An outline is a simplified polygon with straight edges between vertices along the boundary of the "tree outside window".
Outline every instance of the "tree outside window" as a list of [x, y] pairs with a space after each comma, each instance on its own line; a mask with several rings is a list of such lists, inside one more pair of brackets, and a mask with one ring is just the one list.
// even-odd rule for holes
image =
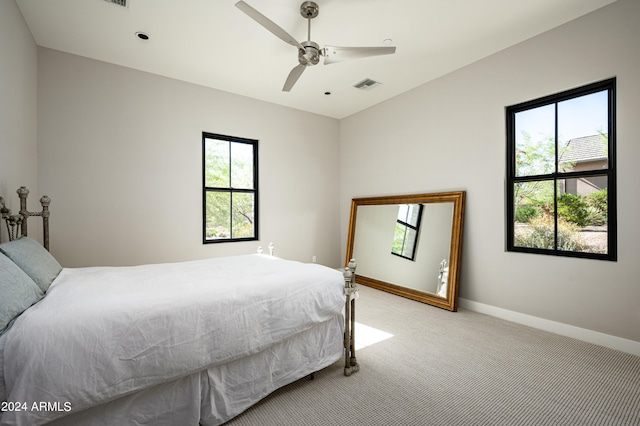
[[616, 221], [615, 206], [616, 193], [615, 156], [615, 78], [543, 98], [507, 107], [507, 250], [609, 260], [616, 260]]
[[204, 208], [203, 219], [203, 243], [254, 240], [258, 240], [258, 180], [257, 141], [208, 133], [203, 133], [203, 204]]

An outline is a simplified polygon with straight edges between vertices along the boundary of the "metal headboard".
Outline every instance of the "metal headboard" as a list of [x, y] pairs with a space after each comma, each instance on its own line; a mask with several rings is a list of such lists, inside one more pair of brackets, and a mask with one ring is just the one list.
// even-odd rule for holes
[[8, 233], [9, 240], [13, 240], [19, 237], [28, 235], [28, 228], [27, 223], [29, 216], [41, 216], [43, 219], [43, 245], [49, 251], [49, 218], [50, 214], [49, 207], [51, 200], [46, 194], [39, 199], [42, 206], [42, 211], [38, 212], [31, 212], [27, 210], [27, 199], [29, 191], [26, 187], [22, 186], [16, 191], [20, 199], [20, 210], [18, 214], [12, 215], [10, 209], [6, 208], [4, 199], [0, 196], [0, 212], [1, 216], [5, 221]]

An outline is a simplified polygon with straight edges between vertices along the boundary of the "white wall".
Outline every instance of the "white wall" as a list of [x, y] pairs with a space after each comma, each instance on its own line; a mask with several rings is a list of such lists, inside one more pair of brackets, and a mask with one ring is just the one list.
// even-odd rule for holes
[[[275, 254], [287, 258], [309, 262], [317, 255], [317, 262], [334, 267], [340, 266], [338, 160], [338, 124], [336, 120], [142, 72], [40, 47], [38, 87], [38, 151], [40, 189], [52, 197], [51, 250], [63, 266], [124, 265], [184, 260], [255, 252], [260, 244], [266, 252], [269, 241], [275, 243]], [[260, 241], [202, 245], [202, 131], [259, 139]]]
[[[0, 4], [0, 194], [4, 199], [7, 206], [14, 213], [19, 212], [19, 199], [15, 191], [21, 186], [26, 186], [30, 191], [28, 208], [32, 211], [40, 211], [37, 172], [37, 47], [15, 2], [2, 0]], [[38, 240], [42, 223], [33, 218], [28, 224], [34, 223], [29, 228], [29, 234]], [[3, 242], [7, 240], [7, 234], [3, 224], [0, 233]]]
[[[640, 1], [620, 0], [613, 4], [348, 118], [340, 121], [340, 157], [350, 160], [341, 164], [341, 219], [342, 241], [346, 241], [350, 199], [359, 197], [459, 190], [467, 190], [467, 199], [460, 290], [461, 297], [475, 303], [484, 304], [633, 341], [640, 342], [640, 227], [637, 220], [640, 207], [637, 184], [640, 180], [640, 101]], [[607, 78], [617, 75], [618, 262], [611, 262], [505, 252], [505, 107]], [[398, 155], [405, 154], [402, 170], [394, 169]]]

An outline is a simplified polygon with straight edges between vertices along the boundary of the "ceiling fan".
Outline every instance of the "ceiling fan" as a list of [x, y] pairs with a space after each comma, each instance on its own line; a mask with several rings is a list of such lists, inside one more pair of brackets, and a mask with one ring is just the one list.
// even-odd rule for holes
[[287, 92], [291, 90], [307, 66], [318, 65], [321, 56], [323, 56], [325, 65], [347, 60], [395, 53], [396, 47], [389, 46], [379, 47], [350, 47], [328, 46], [322, 48], [316, 43], [311, 40], [310, 32], [311, 28], [311, 20], [318, 15], [319, 7], [314, 1], [304, 1], [300, 7], [300, 13], [302, 17], [308, 20], [308, 41], [299, 42], [279, 26], [245, 2], [240, 0], [235, 6], [282, 40], [298, 48], [298, 57], [299, 65], [293, 68], [286, 80], [282, 90]]

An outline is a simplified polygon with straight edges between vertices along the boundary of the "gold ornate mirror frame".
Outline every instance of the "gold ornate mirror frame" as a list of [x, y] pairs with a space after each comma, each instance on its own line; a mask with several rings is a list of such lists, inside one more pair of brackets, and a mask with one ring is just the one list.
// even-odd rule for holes
[[345, 266], [354, 256], [354, 248], [356, 240], [356, 231], [358, 212], [358, 207], [365, 206], [414, 204], [421, 204], [425, 206], [438, 203], [453, 203], [453, 216], [451, 222], [451, 230], [448, 265], [448, 278], [446, 296], [444, 297], [437, 294], [404, 286], [400, 283], [393, 283], [362, 275], [356, 274], [356, 282], [368, 286], [435, 306], [452, 311], [457, 311], [457, 305], [464, 219], [464, 212], [466, 191], [436, 193], [362, 198], [353, 198], [351, 207]]

